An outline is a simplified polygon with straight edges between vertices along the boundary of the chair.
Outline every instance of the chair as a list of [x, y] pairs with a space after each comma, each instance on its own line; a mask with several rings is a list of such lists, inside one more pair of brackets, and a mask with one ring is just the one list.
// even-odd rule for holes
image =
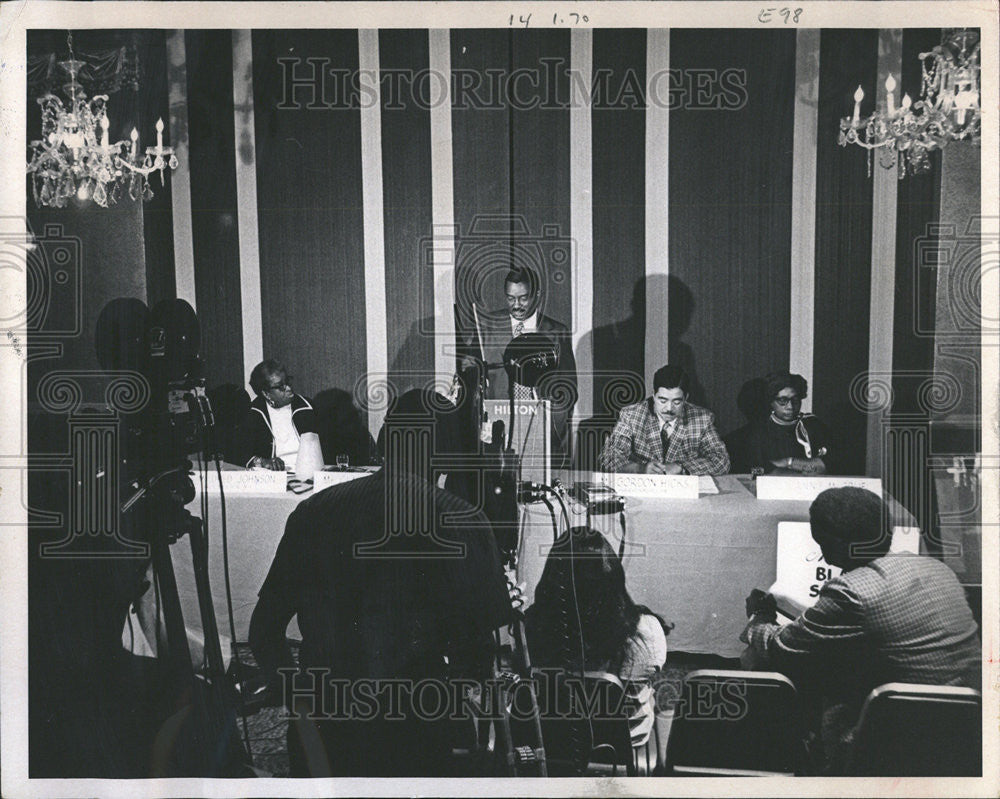
[[686, 677], [669, 736], [667, 751], [667, 773], [676, 776], [778, 776], [804, 773], [806, 760], [801, 728], [799, 703], [794, 685], [786, 676], [773, 672], [704, 669], [690, 672]]
[[847, 768], [849, 774], [863, 776], [980, 776], [982, 772], [982, 698], [979, 691], [968, 688], [896, 683], [889, 683], [873, 689], [865, 701], [856, 730]]
[[[585, 672], [582, 682], [578, 673], [552, 669], [533, 670], [548, 776], [572, 776], [601, 773], [617, 775], [621, 769], [628, 776], [638, 775], [636, 758], [632, 746], [628, 719], [629, 707], [623, 684], [616, 676], [605, 672]], [[515, 699], [514, 708], [521, 704]]]

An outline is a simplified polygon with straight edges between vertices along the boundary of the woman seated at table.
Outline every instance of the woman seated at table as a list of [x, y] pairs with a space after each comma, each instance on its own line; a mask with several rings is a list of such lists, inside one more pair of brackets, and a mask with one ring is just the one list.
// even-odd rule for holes
[[748, 424], [726, 437], [725, 442], [731, 457], [733, 473], [781, 473], [815, 475], [829, 472], [830, 454], [830, 436], [826, 427], [816, 416], [801, 412], [801, 404], [807, 395], [807, 382], [802, 376], [785, 371], [777, 371], [755, 381], [763, 395], [758, 401], [750, 403], [751, 420]]
[[575, 527], [558, 539], [549, 553], [544, 569], [535, 591], [534, 603], [524, 615], [529, 655], [536, 667], [561, 667], [573, 672], [586, 671], [608, 672], [618, 677], [624, 685], [631, 710], [629, 724], [633, 748], [647, 744], [654, 723], [655, 701], [652, 678], [663, 667], [667, 655], [666, 636], [671, 628], [655, 613], [632, 600], [626, 588], [624, 571], [616, 553], [600, 533], [587, 527]]

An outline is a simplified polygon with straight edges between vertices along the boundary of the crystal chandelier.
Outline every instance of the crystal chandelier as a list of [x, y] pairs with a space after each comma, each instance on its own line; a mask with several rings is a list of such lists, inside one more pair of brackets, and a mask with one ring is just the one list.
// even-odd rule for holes
[[878, 149], [880, 165], [887, 169], [898, 163], [898, 178], [928, 170], [930, 166], [929, 153], [943, 148], [952, 140], [979, 141], [981, 122], [980, 95], [980, 45], [978, 32], [970, 29], [945, 29], [941, 45], [919, 55], [922, 65], [921, 98], [914, 103], [908, 94], [904, 94], [899, 107], [895, 105], [896, 82], [891, 73], [885, 80], [886, 104], [866, 118], [860, 118], [860, 106], [864, 93], [860, 85], [854, 95], [853, 116], [841, 118], [838, 141], [841, 146], [856, 144], [868, 150], [868, 174], [871, 175], [871, 152]]
[[62, 88], [68, 102], [68, 107], [56, 94], [48, 93], [36, 100], [41, 107], [42, 139], [31, 142], [29, 159], [26, 170], [31, 177], [36, 206], [65, 207], [68, 200], [75, 199], [83, 203], [92, 200], [103, 208], [118, 201], [125, 186], [131, 198], [149, 200], [154, 196], [149, 180], [149, 174], [159, 170], [161, 186], [165, 169], [176, 169], [178, 162], [172, 148], [163, 145], [163, 120], [156, 122], [157, 142], [155, 147], [147, 147], [144, 156], [140, 154], [137, 129], [132, 129], [129, 141], [110, 142], [110, 122], [107, 112], [108, 95], [97, 95], [89, 100], [77, 77], [84, 62], [74, 58], [71, 33], [67, 36], [68, 60], [58, 62], [58, 66], [69, 78]]

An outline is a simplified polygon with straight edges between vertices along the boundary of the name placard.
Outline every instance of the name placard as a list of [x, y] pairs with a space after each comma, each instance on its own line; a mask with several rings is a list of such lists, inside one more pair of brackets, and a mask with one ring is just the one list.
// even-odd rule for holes
[[314, 491], [317, 492], [332, 486], [352, 481], [353, 480], [370, 476], [370, 472], [338, 471], [318, 471], [314, 473], [313, 482]]
[[856, 487], [866, 489], [880, 496], [883, 496], [881, 480], [877, 478], [828, 476], [759, 476], [756, 480], [756, 499], [761, 500], [787, 500], [812, 502], [821, 493], [829, 488]]
[[[809, 522], [779, 522], [777, 537], [776, 581], [769, 590], [775, 598], [780, 611], [789, 618], [795, 618], [815, 603], [823, 584], [828, 580], [841, 574], [842, 570], [827, 563], [823, 557], [821, 548], [812, 537]], [[918, 554], [920, 545], [919, 529], [915, 527], [894, 527], [890, 551]]]
[[597, 473], [594, 480], [604, 482], [616, 492], [624, 496], [669, 499], [699, 499], [700, 478], [696, 475], [670, 475], [615, 473]]
[[[221, 471], [223, 491], [227, 494], [284, 494], [287, 487], [287, 475], [285, 471], [273, 471], [266, 469], [230, 469]], [[210, 472], [207, 483], [207, 494], [219, 494], [219, 482], [217, 476]]]

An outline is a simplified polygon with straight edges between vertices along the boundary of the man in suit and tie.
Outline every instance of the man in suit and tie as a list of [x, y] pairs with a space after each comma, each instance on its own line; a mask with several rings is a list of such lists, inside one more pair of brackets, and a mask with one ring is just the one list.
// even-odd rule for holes
[[714, 426], [714, 415], [708, 410], [688, 403], [689, 378], [681, 367], [666, 365], [655, 372], [653, 382], [653, 395], [645, 400], [622, 408], [617, 423], [606, 443], [598, 461], [602, 471], [660, 474], [702, 474], [717, 475], [727, 473], [730, 463], [728, 453]]
[[[505, 308], [493, 310], [480, 318], [484, 359], [489, 363], [500, 363], [503, 359], [504, 351], [513, 339], [528, 333], [542, 333], [554, 341], [559, 362], [555, 370], [544, 375], [535, 388], [514, 384], [515, 400], [546, 399], [551, 403], [553, 469], [563, 468], [568, 460], [569, 448], [569, 420], [578, 396], [576, 367], [569, 330], [563, 323], [541, 313], [543, 295], [537, 274], [528, 267], [514, 267], [506, 274], [504, 280]], [[490, 399], [507, 399], [509, 395], [509, 379], [505, 369], [496, 369], [490, 372], [486, 397]], [[465, 353], [475, 351], [475, 330], [465, 348]]]

